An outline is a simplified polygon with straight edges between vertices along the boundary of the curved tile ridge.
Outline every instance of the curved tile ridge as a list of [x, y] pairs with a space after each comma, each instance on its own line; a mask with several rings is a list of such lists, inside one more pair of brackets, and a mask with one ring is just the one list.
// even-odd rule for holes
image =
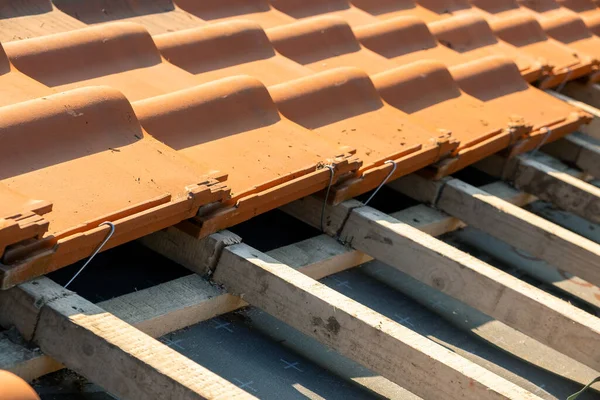
[[537, 20], [532, 16], [525, 13], [515, 13], [513, 17], [497, 18], [490, 23], [495, 34], [501, 39], [536, 57], [541, 62], [549, 66], [548, 76], [543, 77], [540, 86], [544, 88], [551, 87], [561, 84], [565, 78], [574, 79], [593, 73], [597, 69], [598, 61], [587, 55], [579, 52], [556, 40], [548, 37]]
[[532, 127], [520, 116], [511, 115], [492, 105], [483, 102], [463, 92], [453, 78], [449, 71], [442, 63], [430, 60], [417, 62], [372, 76], [373, 81], [383, 99], [393, 106], [421, 120], [427, 121], [438, 128], [451, 130], [461, 143], [459, 148], [462, 158], [454, 169], [461, 168], [509, 146], [527, 135]]
[[265, 86], [256, 79], [246, 76], [237, 76], [134, 103], [134, 107], [143, 127], [154, 137], [190, 159], [201, 160], [216, 169], [229, 171], [228, 185], [232, 188], [232, 198], [225, 206], [213, 214], [203, 216], [197, 235], [202, 235], [243, 221], [256, 215], [326, 188], [329, 184], [330, 172], [324, 165], [334, 166], [334, 183], [352, 174], [361, 165], [354, 155], [355, 150], [331, 142], [281, 116]]
[[161, 53], [168, 61], [189, 72], [198, 76], [199, 80], [206, 82], [234, 75], [245, 74], [254, 76], [267, 85], [278, 83], [310, 74], [311, 71], [282, 56], [275, 51], [264, 31], [257, 23], [250, 21], [236, 20], [207, 25], [203, 27], [155, 36], [154, 40]]
[[560, 6], [565, 7], [577, 13], [584, 21], [587, 27], [596, 35], [600, 34], [600, 7], [591, 0], [557, 0], [557, 2]]
[[465, 12], [465, 11], [469, 12], [473, 11], [471, 5], [468, 0], [416, 0], [417, 3], [423, 7], [428, 9], [438, 14], [454, 15]]
[[85, 27], [85, 24], [57, 9], [50, 0], [5, 0], [0, 3], [0, 41], [4, 43], [10, 41], [23, 39], [74, 30]]
[[52, 93], [51, 89], [29, 77], [23, 74], [15, 68], [9, 60], [1, 44], [0, 45], [0, 106], [2, 106], [28, 100]]
[[494, 15], [501, 16], [508, 15], [504, 13], [513, 13], [516, 11], [520, 11], [520, 7], [516, 0], [469, 0], [472, 5]]
[[[451, 73], [462, 89], [469, 94], [489, 104], [494, 105], [510, 114], [518, 114], [522, 116], [533, 125], [533, 131], [525, 138], [514, 146], [510, 151], [514, 154], [532, 150], [536, 148], [542, 143], [549, 143], [577, 130], [583, 124], [591, 122], [592, 116], [557, 99], [541, 90], [537, 89], [523, 81], [515, 64], [509, 59], [502, 57], [490, 57], [451, 68]], [[502, 85], [490, 85], [490, 82], [502, 81]]]
[[442, 18], [440, 15], [415, 3], [415, 0], [351, 0], [351, 3], [355, 6], [375, 16], [380, 19], [387, 19], [399, 17], [415, 17], [425, 22], [430, 22]]
[[369, 73], [374, 73], [395, 67], [393, 62], [361, 46], [350, 27], [341, 17], [321, 16], [306, 19], [292, 24], [267, 30], [267, 34], [276, 50], [285, 56], [316, 71], [320, 71], [336, 67], [355, 66], [364, 70]]
[[295, 21], [293, 18], [273, 8], [268, 0], [204, 0], [200, 1], [194, 0], [176, 0], [176, 3], [183, 9], [207, 21], [214, 22], [235, 19], [246, 19], [254, 21], [258, 23], [265, 28], [286, 24]]
[[354, 30], [357, 38], [363, 46], [402, 65], [425, 59], [432, 59], [440, 61], [449, 66], [466, 62], [470, 60], [459, 53], [440, 44], [437, 39], [433, 36], [424, 22], [415, 17], [399, 17], [392, 19], [360, 27]]
[[[161, 57], [153, 42], [151, 37], [144, 27], [138, 24], [126, 22], [116, 22], [99, 26], [89, 27], [74, 31], [21, 41], [5, 43], [5, 49], [10, 59], [17, 68], [24, 73], [52, 86], [67, 82], [116, 73], [133, 68], [143, 68], [161, 63]], [[93, 68], [88, 67], [93, 64]]]
[[271, 5], [278, 10], [297, 19], [322, 15], [338, 16], [344, 19], [350, 26], [357, 26], [378, 21], [376, 17], [354, 6], [347, 0], [270, 0]]
[[191, 28], [206, 23], [200, 19], [180, 9], [170, 0], [87, 0], [83, 1], [77, 0], [53, 0], [54, 5], [63, 12], [87, 24], [95, 24], [119, 20], [126, 20], [142, 24], [153, 34], [157, 34], [175, 30]]
[[511, 58], [518, 66], [521, 73], [530, 83], [540, 78], [547, 67], [541, 64], [538, 60], [519, 50], [515, 47], [495, 37], [491, 28], [485, 19], [480, 16], [466, 14], [439, 21], [430, 23], [429, 27], [433, 35], [444, 45], [461, 53], [469, 55], [472, 60], [491, 55], [504, 56]]
[[149, 33], [142, 25], [126, 22], [117, 22], [85, 28], [77, 31], [53, 35], [5, 44], [6, 53], [13, 64], [21, 71], [34, 79], [58, 90], [67, 90], [83, 86], [106, 85], [111, 86], [121, 91], [132, 100], [144, 98], [191, 86], [196, 82], [193, 76], [167, 62], [162, 58]]
[[[200, 207], [228, 198], [229, 190], [221, 182], [227, 177], [198, 162], [192, 162], [146, 134], [141, 127], [130, 104], [120, 92], [108, 87], [88, 87], [0, 108], [0, 183], [29, 198], [50, 200], [55, 207], [44, 217], [49, 223], [49, 233], [42, 239], [7, 251], [2, 260], [4, 275], [0, 286], [5, 287], [14, 279], [24, 279], [43, 274], [74, 262], [89, 255], [105, 237], [107, 227], [97, 227], [102, 221], [112, 221], [117, 228], [105, 249], [164, 228], [196, 215]], [[11, 275], [11, 271], [20, 271], [18, 275]]]
[[449, 132], [429, 129], [428, 125], [415, 123], [404, 113], [386, 104], [381, 98], [367, 74], [358, 68], [346, 67], [331, 70], [271, 87], [270, 91], [282, 114], [299, 124], [334, 142], [340, 141], [357, 149], [357, 154], [363, 161], [360, 178], [347, 183], [336, 189], [333, 197], [337, 202], [376, 188], [385, 178], [392, 167], [384, 162], [388, 159], [397, 162], [397, 168], [392, 180], [425, 167], [451, 155], [458, 145]]

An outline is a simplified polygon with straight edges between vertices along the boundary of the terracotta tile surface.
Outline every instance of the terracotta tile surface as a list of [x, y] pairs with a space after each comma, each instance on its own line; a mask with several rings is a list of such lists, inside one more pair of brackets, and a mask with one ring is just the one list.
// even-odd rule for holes
[[289, 80], [311, 74], [312, 71], [281, 55], [275, 51], [264, 31], [259, 25], [250, 21], [235, 20], [207, 25], [203, 27], [155, 36], [154, 40], [162, 55], [173, 64], [197, 76], [199, 82], [206, 82], [231, 76], [243, 74], [252, 76], [257, 78], [266, 85], [270, 85], [285, 82]]
[[3, 49], [0, 44], [0, 106], [17, 103], [53, 93], [51, 89], [18, 71], [8, 59]]
[[336, 203], [377, 188], [393, 169], [390, 160], [398, 165], [391, 180], [421, 169], [435, 177], [448, 175], [494, 153], [519, 154], [569, 134], [592, 117], [528, 84], [544, 88], [582, 77], [597, 81], [600, 62], [599, 9], [590, 0], [190, 0], [15, 0], [0, 2], [0, 274], [1, 289], [90, 256], [110, 230], [99, 223], [109, 220], [117, 227], [106, 249], [174, 224], [198, 238], [327, 188], [332, 178], [331, 202]]
[[[27, 277], [36, 276], [66, 265], [89, 255], [106, 236], [108, 228], [97, 226], [105, 220], [113, 221], [117, 229], [106, 248], [131, 240], [196, 215], [200, 206], [228, 198], [229, 190], [219, 181], [226, 178], [211, 167], [178, 155], [175, 151], [146, 134], [141, 127], [129, 103], [119, 92], [109, 88], [85, 88], [0, 108], [0, 184], [28, 198], [48, 201], [53, 204], [52, 211], [45, 214], [44, 219], [49, 222], [48, 234], [41, 239], [6, 249], [0, 270], [26, 271]], [[2, 281], [4, 287], [10, 282]]]
[[389, 19], [399, 17], [414, 17], [425, 22], [429, 22], [441, 19], [442, 17], [437, 13], [421, 6], [415, 3], [414, 0], [351, 0], [351, 3], [355, 6], [375, 16], [380, 19]]
[[[520, 142], [512, 148], [512, 153], [520, 153], [533, 150], [543, 143], [549, 143], [565, 135], [576, 131], [582, 124], [590, 122], [592, 117], [586, 113], [557, 99], [541, 90], [535, 88], [523, 81], [515, 64], [508, 59], [497, 57], [491, 57], [454, 67], [449, 69], [463, 91], [489, 104], [493, 104], [509, 113], [521, 114], [526, 121], [533, 124], [533, 130], [526, 139]], [[502, 85], [494, 84], [490, 86], [490, 82], [502, 82]]]
[[329, 183], [331, 171], [323, 165], [332, 165], [335, 169], [334, 181], [358, 168], [360, 164], [353, 155], [354, 151], [339, 145], [340, 141], [330, 142], [281, 116], [267, 90], [257, 79], [241, 76], [224, 79], [186, 90], [134, 103], [134, 109], [146, 131], [160, 141], [192, 160], [200, 160], [216, 169], [229, 172], [227, 183], [232, 191], [230, 200], [225, 203], [230, 206], [199, 219], [194, 234], [200, 236], [235, 224], [304, 196], [326, 188]]
[[0, 42], [5, 42], [69, 31], [85, 27], [84, 24], [57, 9], [50, 0], [5, 0], [0, 3]]
[[283, 55], [315, 71], [322, 71], [337, 67], [352, 66], [360, 68], [370, 74], [384, 71], [396, 67], [395, 63], [361, 46], [350, 27], [342, 18], [326, 16], [324, 17], [316, 17], [279, 27], [267, 30], [267, 34], [275, 49]]
[[531, 128], [519, 115], [509, 115], [497, 107], [483, 102], [462, 91], [446, 67], [441, 63], [434, 61], [420, 61], [399, 68], [372, 76], [373, 81], [383, 99], [391, 105], [414, 117], [416, 121], [451, 131], [460, 142], [459, 151], [459, 159], [447, 170], [455, 171], [486, 156], [507, 147], [527, 135]]
[[237, 19], [250, 20], [259, 24], [266, 29], [272, 27], [294, 22], [294, 18], [279, 11], [272, 7], [268, 0], [204, 0], [200, 1], [194, 0], [176, 0], [177, 4], [183, 9], [192, 14], [208, 22], [220, 22], [226, 20], [233, 20]]
[[299, 19], [317, 16], [336, 16], [344, 19], [351, 26], [358, 26], [370, 23], [376, 22], [377, 18], [370, 14], [354, 6], [347, 0], [270, 0], [273, 7], [294, 18]]
[[134, 22], [141, 24], [152, 34], [157, 34], [196, 27], [205, 24], [202, 20], [182, 10], [170, 0], [53, 0], [54, 5], [63, 12], [86, 24], [94, 24], [119, 20]]
[[[380, 73], [382, 77], [378, 82], [395, 81], [400, 73], [407, 72], [409, 77], [401, 84], [391, 84], [386, 93], [404, 91], [406, 96], [413, 95], [404, 99], [408, 102], [399, 108], [396, 95], [390, 104], [409, 114], [421, 111], [418, 124], [453, 132], [453, 137], [460, 141], [462, 150], [486, 140], [486, 146], [480, 146], [470, 154], [483, 157], [509, 145], [529, 131], [524, 124], [507, 115], [503, 117], [501, 111], [487, 105], [460, 91], [447, 70], [442, 64], [425, 62], [415, 63], [404, 69], [398, 68], [398, 64], [361, 46], [354, 36], [350, 27], [338, 18], [328, 17], [320, 17], [268, 30], [268, 35], [275, 48], [284, 55], [317, 71], [328, 70], [336, 67], [349, 66], [361, 68], [371, 76]], [[463, 106], [472, 110], [481, 110], [481, 118], [473, 117], [476, 112], [463, 113], [457, 118], [447, 111], [451, 109], [458, 110]], [[474, 124], [469, 121], [472, 117], [478, 120]], [[411, 88], [407, 91], [402, 87]], [[431, 90], [423, 92], [424, 88]], [[489, 115], [490, 120], [484, 120]]]
[[557, 2], [560, 6], [565, 7], [577, 13], [583, 20], [588, 28], [596, 35], [600, 34], [600, 9], [597, 4], [594, 3], [593, 0], [557, 0]]
[[387, 160], [394, 160], [398, 166], [395, 172], [395, 178], [417, 170], [435, 162], [455, 152], [457, 143], [447, 131], [437, 131], [427, 124], [419, 125], [405, 114], [382, 101], [370, 78], [358, 68], [338, 68], [332, 70], [272, 87], [270, 91], [280, 110], [285, 116], [301, 125], [334, 142], [345, 143], [358, 149], [357, 155], [363, 160], [362, 174], [358, 180], [352, 181], [340, 188], [336, 188], [335, 201], [340, 201], [375, 188], [384, 180], [393, 166], [383, 163]]
[[540, 60], [545, 60], [551, 66], [551, 70], [542, 82], [541, 87], [551, 87], [559, 85], [566, 79], [574, 79], [594, 73], [598, 68], [598, 60], [581, 53], [570, 47], [547, 36], [537, 20], [532, 16], [524, 13], [520, 13], [508, 18], [500, 18], [490, 22], [495, 35], [530, 55], [535, 56]]
[[5, 50], [10, 60], [19, 70], [38, 81], [58, 91], [62, 91], [85, 86], [108, 85], [123, 92], [130, 101], [146, 98], [193, 86], [196, 82], [194, 76], [167, 62], [162, 58], [150, 35], [141, 25], [125, 22], [118, 22], [99, 26], [90, 27], [71, 32], [6, 43]]
[[496, 55], [508, 57], [516, 63], [522, 75], [531, 83], [540, 78], [547, 67], [540, 62], [539, 58], [533, 57], [496, 37], [485, 19], [476, 15], [466, 14], [435, 22], [429, 23], [429, 28], [433, 35], [444, 45], [474, 60], [484, 57]]

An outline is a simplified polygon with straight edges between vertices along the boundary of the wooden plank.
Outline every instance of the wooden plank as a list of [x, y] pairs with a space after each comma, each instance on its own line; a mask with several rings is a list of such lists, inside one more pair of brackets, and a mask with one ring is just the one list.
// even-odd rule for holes
[[[378, 262], [373, 262], [361, 267], [360, 271], [407, 295], [431, 311], [441, 316], [455, 326], [465, 332], [472, 334], [517, 357], [538, 367], [583, 385], [587, 384], [600, 374], [599, 372], [580, 363], [531, 338], [500, 321], [493, 319], [477, 310], [447, 295], [428, 286], [393, 268]], [[473, 361], [477, 363], [478, 355], [472, 355]]]
[[580, 133], [573, 133], [565, 138], [542, 147], [544, 152], [563, 161], [571, 163], [587, 173], [597, 178], [600, 178], [600, 142], [596, 139]]
[[0, 334], [0, 370], [5, 370], [13, 373], [28, 381], [31, 381], [43, 375], [62, 369], [63, 367], [60, 363], [45, 355], [38, 349], [30, 349], [18, 344], [14, 343], [4, 334]]
[[552, 166], [545, 162], [548, 158], [525, 156], [517, 156], [516, 161], [516, 167], [511, 174], [510, 178], [518, 189], [532, 194], [542, 200], [550, 202], [562, 209], [573, 213], [596, 223], [600, 222], [600, 189]]
[[41, 278], [0, 293], [0, 320], [3, 325], [14, 325], [25, 337], [38, 345], [43, 352], [122, 399], [156, 399], [254, 398], [249, 394], [114, 316], [46, 278]]
[[[433, 181], [413, 174], [407, 179], [400, 179], [390, 186], [404, 194], [419, 200], [429, 202], [435, 207], [461, 220], [468, 225], [487, 233], [556, 267], [597, 285], [600, 285], [600, 245], [531, 213], [500, 198], [457, 179], [445, 179], [441, 181]], [[431, 190], [422, 189], [433, 185], [438, 189], [433, 195]]]
[[246, 301], [363, 365], [424, 398], [486, 399], [491, 398], [538, 398], [532, 394], [406, 328], [308, 277], [288, 266], [243, 244], [237, 244], [224, 249], [219, 263], [213, 276], [216, 282], [222, 284], [231, 292], [238, 294]]
[[[600, 348], [594, 345], [600, 338], [600, 320], [569, 304], [525, 283], [402, 222], [369, 207], [356, 207], [355, 203], [348, 202], [328, 209], [337, 208], [335, 214], [347, 222], [332, 221], [332, 225], [344, 224], [340, 234], [340, 239], [354, 248], [398, 269], [419, 280], [449, 295], [567, 355], [595, 369], [600, 370]], [[320, 202], [314, 198], [306, 198], [285, 207], [295, 215], [302, 217], [304, 210], [313, 208], [306, 202]], [[304, 220], [309, 223], [315, 218], [308, 214]], [[345, 214], [339, 209], [345, 209]]]
[[564, 87], [562, 94], [552, 90], [547, 90], [548, 93], [557, 98], [566, 102], [571, 105], [579, 108], [590, 114], [594, 117], [591, 123], [580, 127], [580, 131], [585, 133], [593, 137], [600, 139], [600, 110], [598, 109], [600, 106], [600, 93], [598, 90], [598, 85], [586, 85], [575, 82], [571, 82]]
[[190, 275], [143, 290], [124, 295], [98, 304], [98, 306], [152, 337], [157, 338], [178, 330], [212, 318], [238, 309], [247, 305], [239, 297], [230, 295], [220, 287], [212, 285], [207, 281], [198, 275]]

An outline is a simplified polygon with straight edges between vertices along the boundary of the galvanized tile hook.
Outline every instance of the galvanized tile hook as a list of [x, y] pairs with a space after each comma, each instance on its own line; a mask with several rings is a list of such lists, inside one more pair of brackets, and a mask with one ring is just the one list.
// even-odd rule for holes
[[66, 289], [78, 276], [87, 266], [97, 254], [104, 246], [113, 235], [115, 231], [115, 225], [111, 222], [106, 221], [98, 225], [99, 226], [107, 225], [110, 226], [110, 230], [103, 242], [102, 242], [79, 270], [64, 287]]
[[393, 167], [391, 171], [377, 188], [367, 200], [364, 204], [364, 206], [367, 206], [369, 202], [373, 199], [378, 192], [386, 183], [389, 179], [395, 172], [397, 168], [397, 163], [391, 160], [387, 160], [384, 164], [393, 164]]

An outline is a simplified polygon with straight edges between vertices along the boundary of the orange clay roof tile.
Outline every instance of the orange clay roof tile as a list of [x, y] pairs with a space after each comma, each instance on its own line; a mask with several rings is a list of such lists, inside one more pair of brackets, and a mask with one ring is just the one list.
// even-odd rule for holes
[[477, 99], [462, 91], [446, 67], [439, 62], [427, 60], [417, 62], [372, 76], [373, 81], [383, 99], [391, 105], [414, 117], [416, 121], [420, 121], [453, 132], [453, 136], [460, 140], [459, 153], [459, 161], [448, 171], [454, 171], [509, 146], [528, 134], [531, 128], [519, 115], [510, 115], [500, 108]]
[[336, 67], [351, 66], [358, 67], [371, 74], [387, 70], [396, 66], [393, 62], [361, 46], [357, 40], [350, 26], [340, 17], [323, 16], [311, 18], [288, 25], [267, 30], [267, 34], [275, 49], [285, 56], [315, 71], [322, 71]]
[[557, 0], [557, 2], [560, 6], [565, 7], [577, 13], [583, 20], [588, 28], [596, 35], [600, 34], [600, 7], [591, 0]]
[[157, 34], [195, 27], [206, 23], [202, 20], [182, 10], [170, 0], [52, 0], [55, 6], [68, 15], [89, 25], [119, 20], [140, 23], [152, 34]]
[[375, 16], [379, 19], [384, 20], [399, 17], [414, 17], [425, 22], [429, 22], [441, 19], [442, 17], [438, 14], [415, 3], [415, 0], [351, 0], [351, 3], [355, 6]]
[[227, 20], [241, 19], [254, 21], [266, 29], [271, 27], [294, 22], [294, 18], [281, 12], [272, 7], [268, 0], [204, 0], [200, 1], [194, 0], [176, 0], [177, 4], [183, 9], [192, 14], [208, 22], [220, 22]]
[[17, 103], [53, 93], [51, 89], [18, 71], [10, 62], [7, 57], [2, 46], [0, 44], [0, 106]]
[[97, 228], [106, 219], [115, 223], [116, 229], [106, 248], [128, 241], [194, 216], [201, 206], [228, 198], [229, 190], [220, 181], [226, 177], [198, 160], [193, 162], [146, 134], [141, 127], [129, 102], [118, 92], [111, 88], [97, 87], [75, 90], [0, 108], [0, 183], [26, 197], [52, 202], [54, 208], [43, 216], [49, 223], [48, 233], [41, 239], [6, 250], [0, 266], [6, 276], [0, 287], [11, 286], [9, 270], [20, 270], [27, 267], [29, 277], [43, 274], [88, 256], [106, 236], [107, 227]]
[[598, 66], [598, 61], [584, 54], [579, 53], [572, 48], [558, 41], [547, 36], [538, 22], [533, 16], [525, 14], [517, 14], [510, 18], [499, 18], [491, 22], [491, 26], [497, 36], [530, 55], [535, 56], [542, 60], [546, 60], [552, 69], [542, 82], [541, 87], [551, 87], [559, 85], [566, 79], [575, 79], [595, 72]]
[[294, 18], [300, 19], [317, 16], [336, 16], [344, 19], [350, 25], [354, 27], [378, 21], [376, 17], [354, 6], [347, 0], [270, 0], [273, 7]]
[[57, 9], [50, 0], [4, 0], [0, 2], [0, 42], [4, 43], [9, 41], [25, 39], [34, 37], [74, 30], [85, 27], [85, 24]]
[[[571, 106], [540, 90], [533, 87], [522, 80], [514, 63], [508, 59], [499, 57], [490, 57], [449, 68], [452, 74], [462, 90], [487, 103], [496, 105], [508, 113], [517, 113], [523, 116], [525, 120], [533, 124], [533, 130], [526, 139], [522, 141], [511, 150], [515, 153], [520, 153], [532, 150], [544, 143], [549, 143], [567, 134], [574, 132], [582, 125], [591, 121], [591, 116], [575, 107]], [[490, 82], [502, 82], [501, 86], [496, 84], [490, 86]]]
[[118, 22], [80, 29], [76, 31], [13, 42], [5, 43], [5, 50], [10, 60], [21, 72], [58, 91], [62, 91], [84, 86], [107, 85], [121, 91], [132, 101], [150, 97], [193, 86], [197, 81], [194, 76], [169, 63], [162, 58], [151, 37], [143, 26], [128, 22]]
[[495, 37], [487, 21], [478, 15], [465, 14], [435, 22], [429, 23], [429, 28], [433, 35], [444, 45], [474, 60], [484, 57], [496, 55], [508, 57], [516, 63], [521, 73], [530, 83], [541, 77], [545, 67], [539, 60], [518, 49], [514, 46]]
[[419, 124], [412, 120], [405, 114], [382, 101], [370, 78], [358, 68], [338, 68], [308, 77], [274, 86], [270, 90], [280, 110], [285, 116], [306, 128], [313, 130], [320, 136], [334, 142], [345, 143], [358, 149], [357, 155], [363, 160], [362, 174], [358, 180], [350, 181], [340, 188], [336, 188], [334, 197], [335, 201], [340, 201], [375, 188], [380, 184], [390, 171], [391, 165], [383, 164], [387, 160], [394, 160], [398, 165], [393, 179], [415, 171], [435, 162], [454, 152], [458, 144], [447, 131], [439, 131], [427, 128], [427, 124]]
[[401, 65], [425, 59], [438, 60], [448, 66], [458, 65], [469, 61], [469, 58], [441, 44], [431, 33], [427, 25], [417, 17], [399, 17], [393, 19], [359, 27], [354, 30], [356, 37], [363, 46]]
[[212, 24], [203, 27], [155, 36], [154, 40], [161, 53], [168, 61], [189, 72], [196, 75], [198, 82], [208, 82], [230, 76], [242, 74], [249, 75], [257, 78], [266, 85], [276, 84], [307, 75], [312, 73], [312, 71], [281, 55], [275, 51], [265, 33], [259, 25], [250, 21], [236, 20]]
[[330, 171], [322, 165], [331, 165], [335, 167], [334, 184], [341, 177], [361, 166], [353, 155], [354, 151], [324, 139], [318, 135], [282, 117], [266, 88], [255, 78], [239, 76], [217, 81], [189, 89], [133, 103], [135, 111], [147, 132], [179, 153], [193, 160], [200, 160], [216, 169], [229, 172], [228, 185], [232, 190], [232, 197], [227, 203], [230, 207], [218, 210], [217, 215], [207, 215], [199, 220], [203, 225], [197, 235], [203, 235], [202, 230], [211, 233], [327, 187], [330, 179]]

